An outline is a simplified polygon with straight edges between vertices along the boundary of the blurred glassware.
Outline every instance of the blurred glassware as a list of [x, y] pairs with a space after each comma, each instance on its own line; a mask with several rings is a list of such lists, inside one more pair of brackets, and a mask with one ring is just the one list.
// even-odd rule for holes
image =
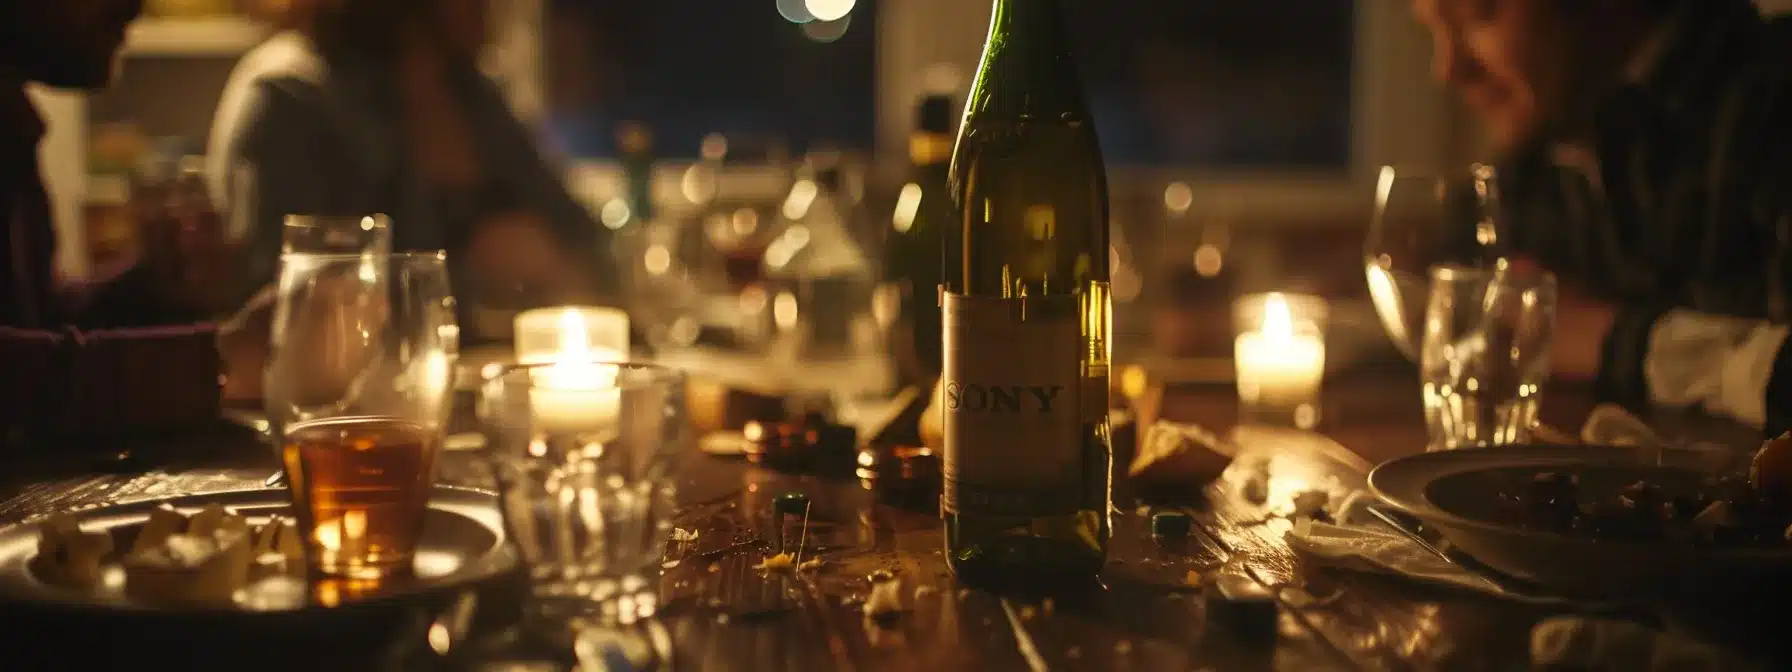
[[1550, 348], [1553, 342], [1557, 296], [1556, 277], [1546, 272], [1513, 268], [1481, 269], [1441, 264], [1432, 270], [1420, 360], [1421, 385], [1432, 450], [1520, 444], [1530, 441], [1543, 386], [1548, 377]]
[[937, 377], [942, 367], [942, 326], [937, 289], [942, 280], [942, 233], [946, 223], [954, 216], [955, 206], [949, 192], [949, 165], [953, 142], [954, 111], [951, 95], [940, 93], [924, 97], [917, 105], [914, 131], [910, 135], [907, 180], [898, 193], [884, 238], [884, 278], [899, 305], [897, 330], [893, 334], [891, 350], [903, 384], [924, 384]]
[[84, 239], [89, 266], [92, 270], [127, 266], [139, 253], [139, 228], [133, 215], [131, 182], [128, 176], [115, 174], [92, 173], [87, 176], [87, 187], [83, 208]]
[[[1115, 252], [1131, 251], [1132, 261], [1129, 265], [1124, 254], [1116, 254], [1113, 272], [1117, 348], [1134, 351], [1166, 368], [1161, 372], [1168, 376], [1171, 363], [1215, 359], [1224, 378], [1230, 380], [1234, 332], [1231, 323], [1208, 317], [1231, 306], [1238, 293], [1238, 264], [1233, 256], [1232, 235], [1238, 213], [1233, 198], [1222, 189], [1195, 189], [1196, 185], [1178, 181], [1165, 184], [1161, 201], [1151, 204], [1151, 217], [1140, 217], [1142, 226], [1127, 226], [1127, 221], [1115, 216]], [[1286, 289], [1280, 283], [1263, 286], [1267, 290]]]
[[174, 159], [163, 156], [148, 163], [130, 189], [133, 213], [137, 222], [141, 264], [166, 294], [163, 298], [172, 305], [195, 315], [215, 317], [235, 307], [238, 261], [234, 258], [224, 217], [214, 205], [205, 182], [202, 157], [186, 156]]
[[443, 254], [322, 254], [296, 252], [283, 254], [264, 387], [264, 402], [273, 435], [278, 438], [286, 478], [294, 495], [298, 521], [313, 573], [327, 576], [374, 580], [409, 576], [451, 400], [453, 363], [458, 352], [458, 328]]
[[764, 291], [755, 289], [763, 279], [764, 256], [768, 245], [777, 237], [777, 215], [794, 174], [781, 141], [713, 134], [703, 142], [703, 159], [686, 170], [678, 185], [685, 200], [694, 206], [685, 217], [662, 217], [617, 238], [615, 252], [624, 274], [626, 304], [654, 351], [666, 351], [703, 345], [733, 348], [752, 347], [758, 334], [739, 308]]
[[553, 364], [510, 367], [486, 382], [479, 410], [509, 536], [527, 567], [532, 590], [527, 612], [534, 624], [552, 627], [576, 618], [594, 618], [611, 623], [628, 623], [654, 615], [659, 606], [656, 591], [659, 560], [672, 530], [678, 468], [689, 449], [683, 373], [655, 365], [563, 360]]
[[282, 254], [324, 254], [385, 256], [390, 253], [391, 243], [390, 219], [382, 213], [360, 216], [335, 216], [290, 215], [285, 218], [282, 239]]
[[1370, 296], [1392, 342], [1410, 359], [1417, 359], [1428, 294], [1426, 278], [1431, 267], [1444, 262], [1478, 267], [1490, 265], [1501, 253], [1497, 178], [1493, 167], [1476, 163], [1461, 173], [1437, 173], [1401, 170], [1391, 165], [1382, 167], [1375, 192], [1375, 207], [1365, 243], [1364, 264]]
[[444, 420], [451, 367], [460, 347], [444, 253], [382, 254], [283, 253], [263, 395], [271, 427], [278, 436], [290, 424], [356, 414], [397, 416], [427, 427], [439, 428]]
[[811, 156], [802, 166], [780, 209], [777, 225], [779, 233], [764, 252], [764, 277], [767, 290], [774, 294], [772, 317], [776, 335], [793, 339], [798, 359], [833, 359], [881, 355], [888, 330], [893, 324], [896, 305], [877, 307], [879, 269], [873, 255], [865, 253], [864, 214], [840, 193], [840, 167], [830, 158]]

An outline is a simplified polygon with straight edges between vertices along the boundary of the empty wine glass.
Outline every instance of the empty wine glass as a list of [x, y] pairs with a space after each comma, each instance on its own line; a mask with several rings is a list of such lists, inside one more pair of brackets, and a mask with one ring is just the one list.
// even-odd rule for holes
[[1371, 298], [1391, 340], [1409, 359], [1417, 360], [1429, 288], [1426, 275], [1433, 266], [1446, 263], [1483, 267], [1498, 258], [1501, 248], [1496, 174], [1491, 166], [1476, 164], [1461, 173], [1406, 171], [1388, 165], [1381, 169], [1375, 193], [1375, 207], [1365, 243], [1365, 271]]

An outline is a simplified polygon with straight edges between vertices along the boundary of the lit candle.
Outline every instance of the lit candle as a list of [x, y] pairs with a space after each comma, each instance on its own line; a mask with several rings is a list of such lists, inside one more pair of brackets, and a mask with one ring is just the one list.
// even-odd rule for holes
[[[517, 315], [514, 322], [515, 355], [518, 363], [526, 365], [554, 363], [561, 360], [566, 351], [580, 352], [596, 351], [604, 361], [620, 361], [629, 350], [629, 318], [625, 312], [612, 308], [568, 306], [528, 310]], [[577, 330], [579, 344], [569, 343], [568, 329]]]
[[[614, 430], [620, 411], [620, 392], [616, 386], [618, 367], [611, 363], [623, 359], [622, 351], [612, 348], [593, 347], [588, 309], [567, 308], [559, 310], [552, 330], [558, 346], [549, 353], [519, 353], [519, 360], [527, 363], [548, 365], [535, 371], [531, 399], [535, 420], [542, 429], [553, 432], [607, 433]], [[524, 333], [542, 331], [539, 322], [533, 321], [526, 325], [523, 318], [518, 317], [517, 334], [519, 352], [524, 349]], [[542, 341], [538, 334], [533, 334], [528, 343], [535, 345]], [[621, 332], [626, 339], [626, 325]]]
[[1309, 428], [1317, 422], [1317, 401], [1324, 368], [1324, 344], [1315, 324], [1306, 321], [1296, 322], [1284, 295], [1273, 293], [1265, 297], [1261, 324], [1258, 329], [1241, 333], [1235, 341], [1235, 360], [1240, 398], [1247, 411], [1270, 410], [1291, 412], [1295, 426]]

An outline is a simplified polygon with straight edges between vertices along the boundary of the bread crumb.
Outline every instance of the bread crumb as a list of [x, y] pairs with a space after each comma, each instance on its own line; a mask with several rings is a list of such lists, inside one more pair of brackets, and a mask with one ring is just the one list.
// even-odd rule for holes
[[778, 571], [789, 570], [795, 567], [795, 557], [787, 553], [780, 553], [766, 558], [753, 568], [763, 571]]

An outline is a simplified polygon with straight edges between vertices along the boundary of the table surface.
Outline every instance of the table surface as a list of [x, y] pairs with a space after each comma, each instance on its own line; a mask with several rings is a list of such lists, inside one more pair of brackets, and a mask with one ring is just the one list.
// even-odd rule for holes
[[[946, 568], [938, 515], [883, 506], [855, 480], [774, 471], [731, 460], [701, 456], [690, 462], [681, 483], [679, 528], [698, 532], [696, 541], [670, 545], [661, 588], [674, 668], [710, 670], [1013, 669], [1299, 669], [1508, 669], [1529, 667], [1530, 627], [1550, 614], [1537, 608], [1388, 578], [1319, 567], [1298, 557], [1282, 539], [1284, 522], [1264, 523], [1261, 508], [1223, 498], [1192, 509], [1199, 524], [1192, 544], [1172, 551], [1151, 540], [1137, 502], [1121, 501], [1102, 587], [1043, 598], [1004, 597], [959, 586]], [[99, 474], [81, 472], [92, 461], [51, 461], [15, 469], [0, 481], [0, 523], [99, 502], [259, 486], [277, 467], [270, 450], [243, 435], [179, 448], [146, 449], [149, 473]], [[1361, 466], [1422, 450], [1424, 432], [1411, 373], [1385, 372], [1328, 382], [1321, 432], [1355, 454], [1313, 460], [1314, 467], [1348, 482], [1362, 479]], [[1240, 573], [1279, 591], [1279, 636], [1267, 647], [1206, 618], [1200, 589], [1189, 584], [1191, 572], [1208, 578], [1218, 573]], [[813, 504], [804, 558], [822, 558], [822, 568], [790, 579], [753, 570], [765, 556], [772, 497], [795, 489], [807, 492]], [[1224, 431], [1235, 422], [1235, 394], [1225, 386], [1169, 389], [1162, 397], [1161, 416]], [[859, 605], [869, 592], [867, 575], [881, 568], [902, 577], [908, 611], [886, 624], [866, 621]], [[1552, 389], [1545, 394], [1545, 422], [1575, 429], [1593, 405], [1582, 390]], [[1675, 416], [1650, 419], [1670, 433], [1690, 433], [1744, 445], [1759, 439], [1744, 429]], [[465, 453], [445, 459], [445, 480], [467, 479]]]

